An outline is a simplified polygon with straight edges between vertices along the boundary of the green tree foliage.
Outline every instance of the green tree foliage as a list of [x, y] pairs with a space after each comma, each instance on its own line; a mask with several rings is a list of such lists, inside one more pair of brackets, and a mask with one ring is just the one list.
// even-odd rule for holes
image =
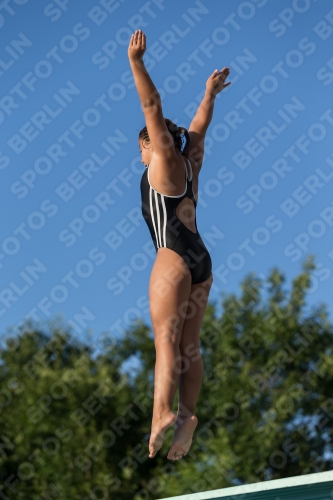
[[[332, 469], [331, 447], [333, 407], [332, 382], [333, 364], [332, 341], [333, 326], [329, 323], [326, 307], [321, 304], [311, 309], [306, 306], [306, 295], [311, 283], [311, 273], [315, 267], [312, 259], [308, 259], [303, 265], [303, 272], [294, 279], [290, 290], [284, 289], [285, 279], [279, 269], [273, 269], [265, 282], [251, 273], [241, 284], [241, 296], [229, 295], [222, 297], [222, 312], [218, 315], [216, 303], [209, 303], [202, 327], [201, 342], [205, 368], [205, 375], [197, 409], [199, 422], [191, 449], [186, 458], [176, 462], [167, 461], [166, 455], [172, 440], [172, 429], [167, 432], [163, 448], [154, 459], [147, 458], [153, 399], [154, 347], [152, 331], [140, 322], [116, 342], [111, 341], [99, 356], [94, 356], [91, 347], [77, 341], [67, 329], [52, 323], [48, 334], [29, 324], [23, 326], [19, 335], [3, 345], [0, 358], [0, 499], [39, 500], [60, 498], [74, 500], [133, 500], [153, 499], [220, 488], [240, 484], [318, 472]], [[138, 367], [125, 375], [121, 365], [133, 355], [141, 361]]]

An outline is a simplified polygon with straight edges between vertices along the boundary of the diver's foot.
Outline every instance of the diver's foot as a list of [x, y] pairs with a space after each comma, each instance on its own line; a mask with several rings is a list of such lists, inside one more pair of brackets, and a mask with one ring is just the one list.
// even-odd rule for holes
[[149, 457], [152, 458], [156, 455], [157, 451], [162, 447], [164, 438], [164, 434], [167, 429], [176, 423], [178, 417], [171, 411], [158, 418], [153, 418], [151, 434], [149, 444]]
[[197, 417], [195, 415], [191, 415], [182, 419], [178, 418], [177, 421], [177, 429], [176, 427], [173, 443], [168, 453], [167, 458], [171, 460], [177, 460], [181, 458], [186, 455], [189, 450], [191, 446], [194, 431], [197, 425], [198, 421]]

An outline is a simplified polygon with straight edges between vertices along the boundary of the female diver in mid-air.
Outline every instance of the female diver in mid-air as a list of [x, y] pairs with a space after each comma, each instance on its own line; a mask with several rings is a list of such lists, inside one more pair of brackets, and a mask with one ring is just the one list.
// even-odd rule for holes
[[[215, 96], [232, 82], [224, 83], [229, 74], [229, 67], [214, 71], [207, 81], [205, 94], [191, 123], [188, 132], [163, 117], [161, 99], [144, 65], [143, 56], [146, 49], [146, 35], [138, 29], [132, 36], [129, 44], [128, 55], [133, 76], [144, 114], [146, 125], [139, 133], [139, 146], [145, 168], [141, 182], [142, 212], [157, 252], [149, 284], [149, 298], [156, 353], [153, 414], [148, 456], [153, 458], [162, 445], [165, 431], [175, 423], [175, 434], [167, 458], [175, 461], [188, 453], [197, 421], [195, 409], [203, 378], [203, 363], [200, 351], [199, 333], [212, 283], [212, 264], [210, 256], [197, 230], [195, 211], [197, 203], [198, 179], [204, 155], [204, 138], [212, 118]], [[179, 388], [179, 399], [177, 416], [172, 410], [177, 384]], [[183, 138], [187, 143], [183, 147]]]

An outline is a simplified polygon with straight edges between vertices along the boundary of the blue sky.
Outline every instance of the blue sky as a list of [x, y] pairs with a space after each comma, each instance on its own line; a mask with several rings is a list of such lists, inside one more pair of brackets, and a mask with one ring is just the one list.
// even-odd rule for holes
[[100, 348], [103, 335], [119, 336], [138, 317], [150, 325], [147, 297], [149, 278], [154, 259], [149, 233], [140, 214], [140, 181], [144, 168], [140, 161], [137, 136], [144, 123], [137, 94], [130, 77], [127, 50], [129, 35], [137, 26], [147, 34], [146, 62], [153, 80], [162, 95], [164, 115], [187, 128], [210, 73], [229, 65], [231, 86], [217, 99], [212, 123], [208, 132], [204, 165], [200, 174], [197, 225], [213, 259], [214, 285], [209, 299], [220, 302], [222, 293], [240, 293], [240, 283], [250, 271], [264, 277], [275, 266], [286, 274], [288, 288], [308, 253], [315, 255], [318, 268], [307, 300], [310, 305], [326, 303], [332, 320], [333, 250], [333, 143], [333, 61], [332, 56], [333, 12], [328, 3], [313, 0], [295, 1], [167, 1], [138, 2], [109, 0], [76, 2], [63, 0], [34, 4], [31, 0], [19, 6], [13, 0], [0, 10], [0, 73], [2, 93], [0, 100], [0, 163], [2, 211], [0, 259], [0, 324], [2, 334], [29, 316], [44, 322], [59, 314], [74, 327], [74, 334]]

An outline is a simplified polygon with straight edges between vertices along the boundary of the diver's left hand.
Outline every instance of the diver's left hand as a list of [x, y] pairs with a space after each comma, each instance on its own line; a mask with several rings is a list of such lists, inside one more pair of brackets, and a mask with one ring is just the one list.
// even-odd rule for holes
[[142, 58], [146, 49], [146, 35], [141, 31], [143, 30], [136, 30], [134, 34], [131, 37], [128, 49], [128, 56], [131, 62], [132, 61], [138, 61], [142, 60]]

